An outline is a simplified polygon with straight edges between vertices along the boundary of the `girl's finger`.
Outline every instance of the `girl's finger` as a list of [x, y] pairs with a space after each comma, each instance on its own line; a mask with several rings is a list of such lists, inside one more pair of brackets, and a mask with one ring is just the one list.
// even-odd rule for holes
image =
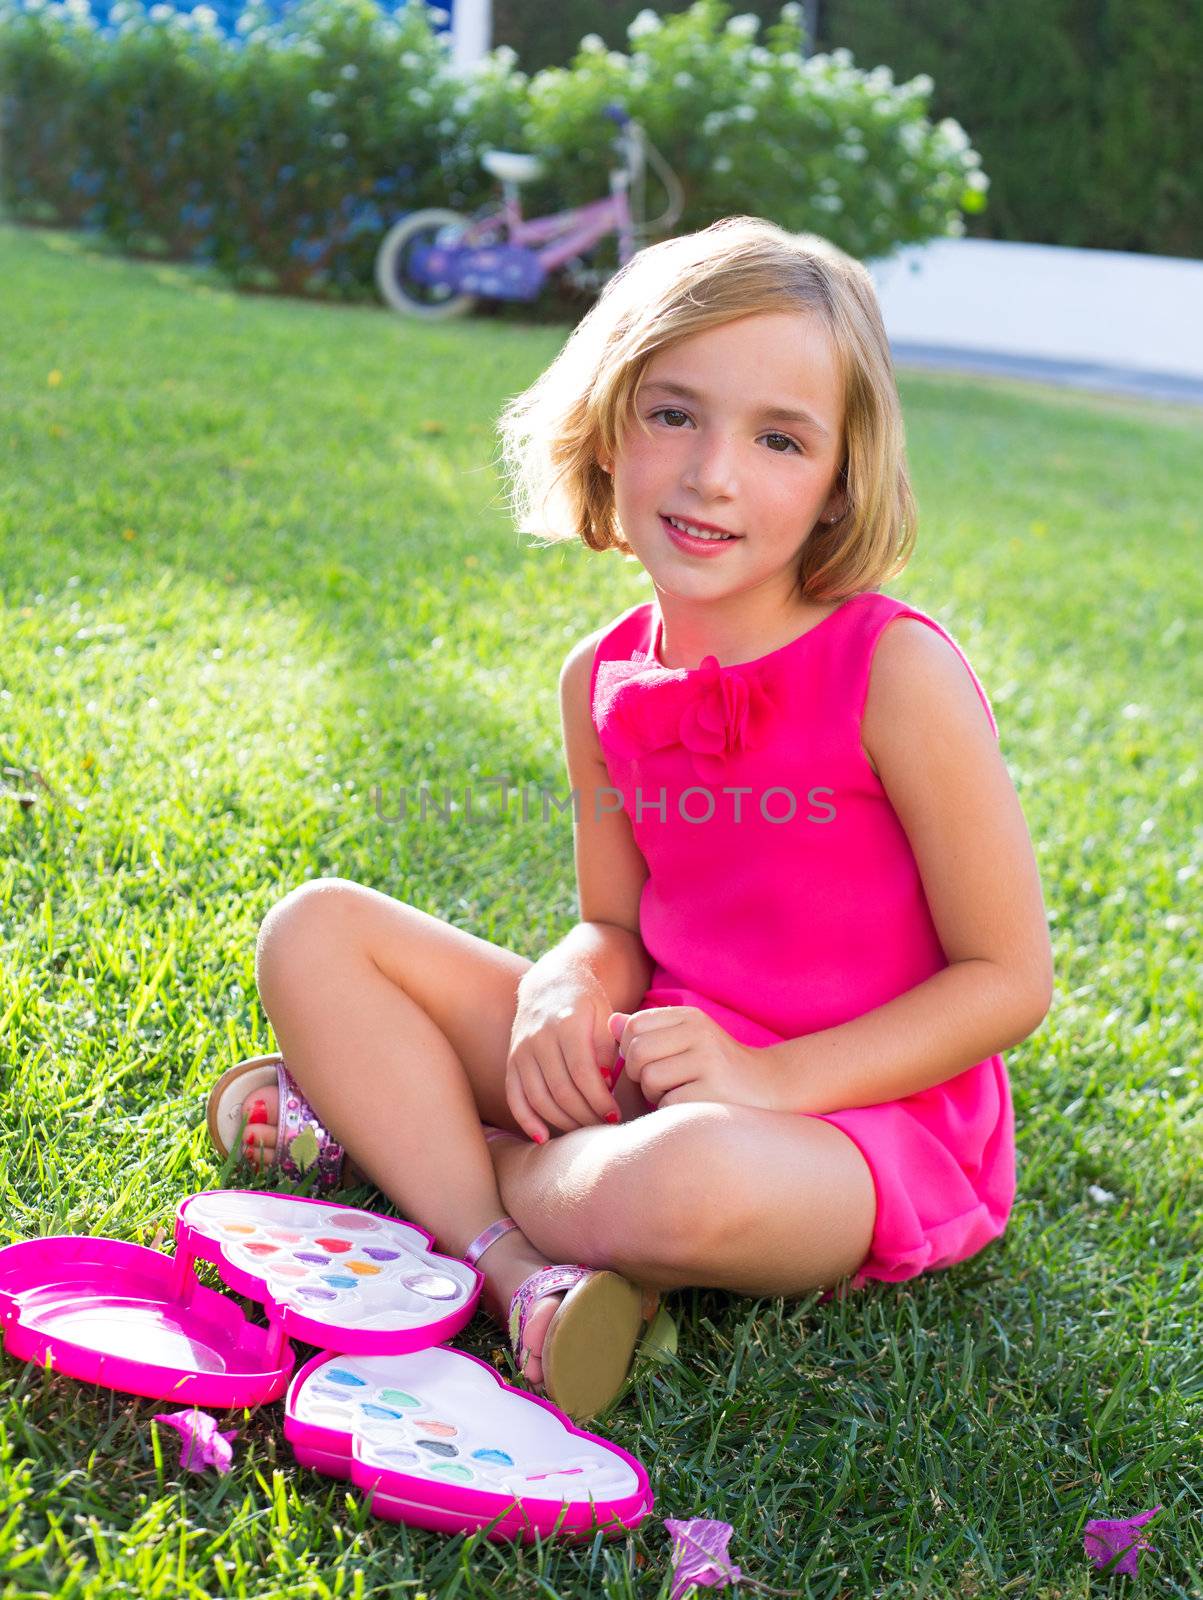
[[628, 1026], [626, 1042], [628, 1052], [623, 1057], [627, 1072], [637, 1083], [642, 1083], [642, 1074], [654, 1062], [668, 1056], [678, 1054], [689, 1047], [690, 1036], [685, 1026], [687, 1019], [682, 1017], [671, 1023], [661, 1023], [633, 1032]]
[[704, 1101], [707, 1097], [704, 1090], [700, 1088], [696, 1080], [691, 1080], [667, 1091], [659, 1097], [656, 1103], [657, 1109], [678, 1104], [690, 1103]]
[[601, 1120], [581, 1093], [565, 1058], [565, 1039], [562, 1034], [554, 1035], [541, 1041], [542, 1053], [536, 1053], [543, 1080], [555, 1106], [563, 1116], [571, 1119], [566, 1127], [561, 1121], [554, 1124], [566, 1132], [570, 1128], [590, 1128]]
[[586, 1033], [561, 1040], [569, 1073], [579, 1094], [587, 1103], [591, 1114], [588, 1119], [590, 1124], [598, 1124], [607, 1120], [618, 1120], [619, 1112], [611, 1093], [605, 1068], [599, 1063], [599, 1046], [597, 1040]]
[[697, 1059], [687, 1046], [681, 1050], [669, 1052], [648, 1063], [642, 1079], [641, 1088], [646, 1098], [659, 1106], [664, 1103], [665, 1097], [680, 1089], [689, 1087], [696, 1079]]
[[[579, 1125], [561, 1106], [554, 1081], [567, 1079], [567, 1070], [560, 1055], [558, 1046], [553, 1043], [549, 1046], [545, 1042], [542, 1054], [536, 1054], [532, 1045], [531, 1054], [522, 1068], [522, 1085], [528, 1101], [536, 1114], [547, 1124], [565, 1132]], [[552, 1048], [559, 1059], [556, 1063], [550, 1059]]]
[[[611, 1031], [618, 1040], [618, 1053], [625, 1058], [628, 1049], [635, 1038], [663, 1027], [677, 1025], [693, 1016], [695, 1008], [677, 1006], [673, 1007], [656, 1007], [631, 1014], [612, 1013], [609, 1020]], [[624, 1025], [620, 1027], [614, 1026], [620, 1022]]]
[[510, 1083], [507, 1095], [507, 1103], [515, 1120], [527, 1135], [536, 1143], [546, 1142], [550, 1136], [547, 1128], [539, 1120], [531, 1107], [522, 1085], [520, 1077], [516, 1072]]
[[[599, 1126], [609, 1108], [608, 1094], [591, 1046], [574, 1039], [561, 1037], [558, 1044], [564, 1065], [562, 1077], [549, 1075], [548, 1082], [552, 1093], [563, 1111], [574, 1118], [576, 1126]], [[604, 1109], [598, 1109], [594, 1103], [599, 1096]]]

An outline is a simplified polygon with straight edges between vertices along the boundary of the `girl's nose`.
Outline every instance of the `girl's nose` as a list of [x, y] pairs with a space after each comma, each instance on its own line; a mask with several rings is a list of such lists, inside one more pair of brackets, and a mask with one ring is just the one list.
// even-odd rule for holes
[[699, 438], [683, 475], [682, 486], [695, 492], [703, 502], [734, 496], [736, 484], [736, 441], [715, 435], [707, 439]]

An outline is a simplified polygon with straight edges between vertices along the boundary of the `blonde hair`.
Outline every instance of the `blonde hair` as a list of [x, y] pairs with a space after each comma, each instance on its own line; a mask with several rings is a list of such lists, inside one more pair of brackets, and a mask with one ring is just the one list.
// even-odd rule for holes
[[634, 407], [638, 386], [654, 354], [699, 331], [757, 313], [806, 311], [818, 314], [832, 339], [845, 390], [844, 512], [834, 523], [818, 522], [801, 550], [798, 574], [801, 596], [819, 602], [874, 588], [906, 565], [915, 543], [917, 512], [906, 469], [904, 432], [891, 355], [871, 278], [864, 266], [818, 235], [790, 233], [763, 218], [734, 216], [640, 250], [617, 272], [537, 382], [507, 402], [498, 419], [502, 469], [511, 480], [510, 504], [518, 529], [545, 545], [580, 538], [590, 549], [633, 553], [618, 524], [611, 478], [597, 459], [613, 460]]

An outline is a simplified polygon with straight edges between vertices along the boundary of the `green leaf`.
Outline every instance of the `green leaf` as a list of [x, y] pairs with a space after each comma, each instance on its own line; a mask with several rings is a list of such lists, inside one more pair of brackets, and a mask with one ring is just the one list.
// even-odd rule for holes
[[306, 1172], [316, 1163], [319, 1153], [319, 1145], [313, 1129], [310, 1125], [296, 1136], [289, 1147], [289, 1153], [302, 1172]]
[[666, 1308], [661, 1306], [640, 1343], [639, 1348], [639, 1356], [654, 1360], [663, 1359], [667, 1356], [675, 1356], [678, 1348], [678, 1335], [675, 1321]]

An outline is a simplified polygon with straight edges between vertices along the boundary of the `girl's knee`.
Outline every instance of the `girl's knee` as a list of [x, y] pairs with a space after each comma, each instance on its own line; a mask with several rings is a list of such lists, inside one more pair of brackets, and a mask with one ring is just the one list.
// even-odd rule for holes
[[711, 1159], [716, 1128], [728, 1108], [701, 1103], [662, 1108], [639, 1119], [634, 1148], [619, 1151], [600, 1173], [592, 1199], [598, 1227], [610, 1252], [624, 1252], [677, 1271], [689, 1271], [718, 1247], [731, 1223], [720, 1182], [715, 1181]]
[[260, 988], [299, 970], [312, 969], [313, 962], [328, 960], [331, 948], [352, 949], [357, 923], [361, 920], [366, 890], [356, 882], [338, 877], [322, 877], [297, 886], [271, 907], [260, 926], [256, 947], [256, 978]]

